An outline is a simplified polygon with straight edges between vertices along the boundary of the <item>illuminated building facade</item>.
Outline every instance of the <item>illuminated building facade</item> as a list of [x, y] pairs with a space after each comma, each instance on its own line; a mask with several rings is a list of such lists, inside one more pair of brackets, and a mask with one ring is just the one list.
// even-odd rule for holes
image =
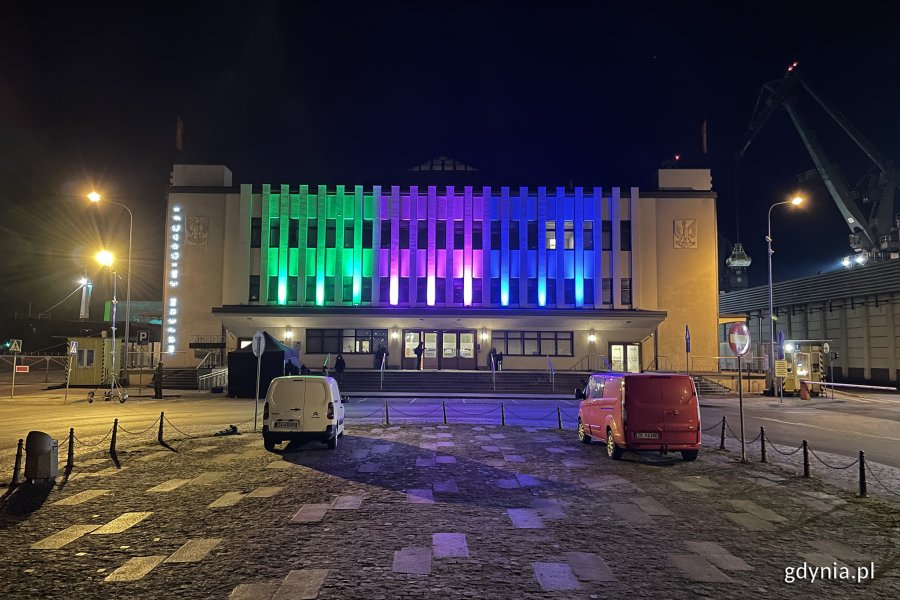
[[230, 171], [221, 165], [175, 165], [169, 194], [166, 281], [166, 350], [191, 362], [211, 351], [234, 349], [260, 329], [299, 347], [307, 365], [321, 365], [329, 354], [343, 353], [349, 368], [373, 368], [375, 352], [384, 345], [390, 368], [415, 368], [415, 348], [421, 344], [425, 369], [485, 369], [491, 347], [503, 354], [505, 369], [548, 369], [548, 358], [555, 368], [600, 368], [604, 358], [620, 369], [684, 368], [686, 324], [692, 332], [692, 353], [715, 356], [717, 315], [717, 255], [715, 204], [708, 170], [660, 170], [660, 189], [647, 193], [634, 188], [580, 188], [453, 186], [232, 185]]

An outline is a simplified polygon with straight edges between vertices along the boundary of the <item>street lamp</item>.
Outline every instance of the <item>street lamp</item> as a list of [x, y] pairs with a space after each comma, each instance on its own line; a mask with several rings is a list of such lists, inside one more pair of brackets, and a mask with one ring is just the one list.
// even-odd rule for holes
[[[106, 250], [101, 250], [95, 256], [96, 259], [102, 266], [110, 268], [112, 279], [112, 311], [111, 320], [112, 342], [111, 360], [110, 387], [107, 399], [111, 400], [116, 393], [115, 390], [117, 383], [116, 356], [117, 352], [116, 343], [116, 324], [117, 294], [116, 296], [118, 274], [112, 267], [114, 260], [113, 254]], [[120, 403], [124, 403], [127, 398], [127, 394], [123, 394], [120, 389], [118, 395]]]
[[[105, 202], [124, 208], [129, 214], [129, 239], [127, 261], [126, 298], [126, 318], [124, 339], [125, 343], [125, 366], [127, 374], [129, 345], [130, 339], [130, 285], [132, 270], [131, 258], [132, 254], [133, 212], [125, 205], [108, 199]], [[102, 197], [97, 191], [92, 191], [86, 196], [92, 203], [99, 204]]]
[[775, 327], [774, 318], [773, 295], [772, 256], [774, 252], [772, 248], [771, 219], [772, 209], [777, 206], [789, 204], [798, 206], [804, 202], [804, 198], [798, 195], [789, 200], [778, 202], [770, 206], [768, 213], [768, 227], [766, 239], [768, 246], [768, 275], [769, 309], [770, 356], [769, 361], [770, 376], [772, 377], [772, 388], [774, 397], [776, 384], [775, 369]]

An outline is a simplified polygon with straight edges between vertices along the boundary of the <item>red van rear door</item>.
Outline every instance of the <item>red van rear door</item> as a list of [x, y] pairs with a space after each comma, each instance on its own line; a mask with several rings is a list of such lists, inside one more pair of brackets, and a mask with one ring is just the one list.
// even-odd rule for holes
[[672, 445], [679, 444], [693, 444], [699, 442], [698, 434], [699, 418], [698, 398], [692, 380], [686, 376], [658, 377], [661, 399], [661, 406], [664, 416], [664, 443]]
[[627, 415], [625, 424], [627, 431], [626, 443], [656, 442], [663, 439], [665, 428], [664, 415], [661, 390], [657, 376], [629, 376], [624, 381], [626, 400], [626, 409]]

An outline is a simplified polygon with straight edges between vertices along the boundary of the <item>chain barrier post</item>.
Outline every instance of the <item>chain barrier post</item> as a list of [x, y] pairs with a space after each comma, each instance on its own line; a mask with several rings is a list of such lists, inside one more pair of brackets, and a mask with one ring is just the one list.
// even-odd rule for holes
[[505, 418], [505, 411], [504, 404], [505, 403], [501, 402], [501, 426], [505, 426], [506, 425]]
[[721, 434], [720, 441], [720, 445], [719, 450], [726, 450], [726, 435], [727, 417], [723, 415], [722, 420]]
[[67, 462], [65, 467], [67, 471], [71, 471], [74, 467], [74, 428], [70, 428], [69, 434], [68, 449]]
[[810, 478], [810, 468], [809, 451], [807, 439], [802, 441], [803, 457], [803, 478]]
[[160, 412], [159, 425], [157, 440], [160, 445], [164, 444], [163, 438], [164, 434], [164, 412]]
[[445, 402], [446, 401], [442, 400], [443, 420], [444, 425], [448, 424], [447, 413]]
[[557, 407], [558, 424], [558, 428], [561, 430], [563, 429], [561, 417], [561, 410], [559, 404]]
[[859, 453], [859, 497], [868, 497], [867, 490], [866, 472], [865, 455], [864, 451], [860, 450]]
[[116, 418], [113, 425], [111, 438], [109, 450], [109, 455], [116, 455], [116, 444], [118, 424], [118, 419]]
[[761, 456], [761, 463], [767, 463], [767, 453], [766, 442], [765, 429], [762, 425], [760, 428], [760, 434]]
[[15, 459], [13, 476], [9, 488], [11, 491], [19, 482], [19, 475], [22, 466], [23, 448], [23, 438], [18, 440], [16, 455]]
[[387, 426], [390, 426], [389, 411], [389, 407], [388, 400], [385, 400], [385, 421]]

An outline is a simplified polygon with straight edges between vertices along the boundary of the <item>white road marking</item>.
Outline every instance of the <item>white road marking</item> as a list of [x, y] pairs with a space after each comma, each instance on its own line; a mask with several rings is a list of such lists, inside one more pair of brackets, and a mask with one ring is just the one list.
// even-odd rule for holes
[[[799, 426], [838, 433], [846, 435], [849, 431], [835, 429], [808, 424], [788, 421], [765, 417], [752, 417], [759, 420], [774, 422], [789, 425]], [[896, 438], [885, 436], [880, 436], [856, 432], [851, 432], [855, 435], [863, 437], [900, 442], [900, 438]]]

